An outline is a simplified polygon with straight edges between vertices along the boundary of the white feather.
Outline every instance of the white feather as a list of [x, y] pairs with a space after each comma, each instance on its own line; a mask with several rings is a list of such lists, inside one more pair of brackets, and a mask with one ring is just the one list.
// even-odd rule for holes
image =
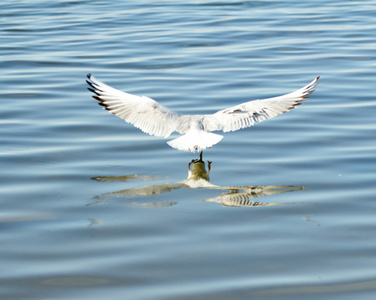
[[233, 131], [248, 127], [274, 117], [288, 111], [301, 103], [301, 101], [306, 100], [313, 91], [318, 82], [319, 77], [317, 77], [309, 84], [300, 89], [288, 94], [282, 96], [261, 100], [250, 101], [227, 109], [221, 110], [211, 115], [181, 115], [161, 105], [153, 99], [143, 96], [142, 97], [119, 91], [105, 84], [98, 80], [92, 75], [88, 74], [88, 84], [92, 87], [88, 89], [96, 95], [93, 96], [105, 109], [137, 127], [146, 133], [160, 137], [168, 137], [172, 132], [176, 131], [184, 135], [167, 143], [172, 147], [181, 150], [188, 150], [193, 152], [203, 150], [216, 144], [224, 137], [220, 135], [209, 133], [211, 131], [221, 131], [226, 132]]
[[227, 109], [221, 110], [212, 115], [206, 115], [202, 121], [204, 130], [211, 131], [218, 131], [220, 130], [224, 132], [234, 131], [251, 126], [286, 112], [301, 104], [301, 101], [308, 99], [308, 95], [314, 91], [314, 87], [317, 85], [319, 77], [317, 77], [309, 84], [300, 89], [288, 94], [281, 96], [267, 99], [250, 101]]
[[89, 81], [87, 81], [93, 89], [88, 89], [96, 94], [94, 98], [98, 100], [100, 105], [104, 106], [105, 109], [123, 119], [127, 122], [132, 124], [146, 133], [160, 137], [168, 137], [171, 133], [175, 131], [177, 127], [178, 114], [164, 107], [154, 100], [145, 96], [142, 97], [119, 91], [97, 80], [94, 76], [88, 75]]
[[201, 151], [211, 147], [219, 142], [223, 137], [223, 136], [216, 134], [204, 131], [205, 130], [190, 130], [185, 134], [171, 141], [167, 142], [168, 145], [176, 149], [181, 150], [188, 150], [193, 152], [197, 151]]

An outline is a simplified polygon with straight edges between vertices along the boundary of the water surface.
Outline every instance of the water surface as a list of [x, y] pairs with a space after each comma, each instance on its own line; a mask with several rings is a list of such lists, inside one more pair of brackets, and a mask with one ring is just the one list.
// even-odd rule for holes
[[[200, 299], [374, 299], [376, 292], [375, 152], [376, 146], [375, 104], [376, 46], [375, 1], [344, 2], [335, 0], [310, 2], [292, 1], [128, 1], [109, 3], [101, 1], [2, 1], [0, 8], [1, 97], [0, 246], [1, 257], [0, 294], [3, 299]], [[117, 88], [138, 95], [147, 95], [177, 112], [190, 114], [209, 113], [250, 100], [280, 95], [298, 89], [320, 74], [320, 83], [310, 99], [293, 111], [248, 129], [226, 134], [220, 143], [204, 153], [204, 160], [211, 160], [210, 187], [179, 186], [187, 177], [188, 163], [199, 155], [170, 149], [165, 140], [149, 136], [105, 111], [92, 99], [85, 82], [86, 72]], [[246, 195], [244, 202], [223, 200], [228, 193]]]

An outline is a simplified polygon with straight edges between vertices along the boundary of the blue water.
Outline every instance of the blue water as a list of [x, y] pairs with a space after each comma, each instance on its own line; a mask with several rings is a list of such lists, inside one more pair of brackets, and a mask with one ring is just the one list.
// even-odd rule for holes
[[[376, 120], [376, 25], [375, 21], [376, 1], [213, 1], [209, 0], [167, 1], [3, 1], [0, 5], [0, 88], [1, 92], [0, 201], [0, 299], [374, 299], [376, 295]], [[209, 179], [216, 188], [192, 188], [178, 185], [187, 177], [188, 163], [199, 155], [172, 149], [166, 143], [169, 139], [151, 137], [105, 111], [92, 98], [85, 82], [85, 73], [92, 73], [99, 79], [119, 89], [139, 95], [147, 95], [173, 110], [186, 114], [210, 113], [250, 100], [281, 95], [302, 87], [320, 74], [320, 83], [310, 99], [296, 109], [250, 128], [226, 134], [219, 144], [204, 153], [204, 160], [213, 161]], [[249, 202], [223, 202], [231, 191], [235, 195], [246, 194]]]

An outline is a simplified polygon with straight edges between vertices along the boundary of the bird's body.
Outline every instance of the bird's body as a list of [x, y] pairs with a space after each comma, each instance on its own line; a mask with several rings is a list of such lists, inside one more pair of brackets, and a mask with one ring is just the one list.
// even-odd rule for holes
[[166, 143], [170, 146], [179, 150], [188, 150], [193, 152], [197, 150], [197, 151], [201, 151], [207, 148], [209, 148], [218, 143], [223, 137], [223, 136], [209, 132], [205, 131], [202, 125], [202, 115], [201, 117], [197, 115], [192, 115], [190, 119], [187, 128], [183, 131], [184, 135], [177, 138]]
[[174, 130], [183, 135], [173, 140], [167, 142], [170, 146], [179, 150], [197, 151], [201, 151], [211, 147], [219, 142], [224, 137], [211, 131], [221, 131], [226, 132], [233, 131], [248, 127], [288, 111], [307, 99], [309, 94], [313, 92], [318, 82], [319, 77], [316, 77], [311, 83], [300, 89], [291, 93], [281, 96], [267, 99], [250, 101], [227, 109], [222, 110], [210, 115], [181, 115], [163, 106], [154, 100], [144, 96], [138, 96], [119, 91], [101, 82], [88, 73], [88, 84], [92, 87], [88, 89], [95, 94], [94, 97], [105, 109], [137, 127], [146, 133], [160, 137], [169, 137]]

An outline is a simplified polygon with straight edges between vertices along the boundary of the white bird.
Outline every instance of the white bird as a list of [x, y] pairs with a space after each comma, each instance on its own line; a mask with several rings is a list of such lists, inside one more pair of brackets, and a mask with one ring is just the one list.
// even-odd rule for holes
[[87, 83], [92, 87], [88, 89], [96, 95], [92, 96], [107, 110], [112, 113], [130, 123], [144, 132], [154, 136], [167, 138], [175, 131], [183, 135], [166, 143], [177, 150], [201, 151], [211, 147], [219, 142], [224, 136], [210, 132], [215, 131], [228, 132], [246, 128], [286, 112], [301, 104], [301, 101], [308, 99], [308, 95], [314, 91], [314, 87], [318, 84], [319, 75], [311, 83], [293, 92], [282, 96], [259, 100], [255, 100], [247, 102], [222, 110], [210, 115], [181, 115], [163, 106], [151, 98], [144, 96], [138, 96], [120, 91], [103, 83], [89, 73]]

